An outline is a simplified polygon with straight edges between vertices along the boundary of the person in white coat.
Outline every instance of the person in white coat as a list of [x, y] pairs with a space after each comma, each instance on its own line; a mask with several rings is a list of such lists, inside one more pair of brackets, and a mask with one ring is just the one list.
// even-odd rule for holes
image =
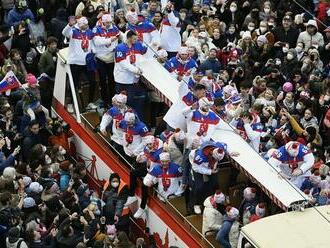
[[223, 216], [225, 213], [225, 205], [227, 202], [226, 197], [222, 192], [218, 191], [214, 194], [205, 199], [204, 203], [203, 220], [202, 230], [202, 234], [206, 236], [212, 234], [212, 232], [217, 232], [220, 230], [223, 220]]
[[94, 72], [89, 72], [87, 69], [86, 60], [86, 56], [92, 51], [93, 45], [92, 41], [93, 37], [93, 33], [88, 25], [88, 21], [86, 17], [82, 17], [76, 20], [75, 17], [71, 17], [67, 26], [63, 29], [62, 33], [65, 37], [70, 39], [68, 55], [67, 62], [70, 66], [74, 84], [77, 89], [82, 105], [84, 105], [83, 100], [83, 93], [81, 87], [80, 79], [83, 74], [85, 75], [89, 82], [89, 102], [92, 103], [94, 95], [96, 82], [95, 81], [95, 76]]
[[300, 188], [305, 178], [311, 175], [311, 168], [313, 167], [315, 159], [313, 154], [309, 148], [298, 142], [294, 141], [290, 141], [285, 145], [274, 151], [272, 155], [268, 161], [281, 175], [291, 181], [295, 185]]

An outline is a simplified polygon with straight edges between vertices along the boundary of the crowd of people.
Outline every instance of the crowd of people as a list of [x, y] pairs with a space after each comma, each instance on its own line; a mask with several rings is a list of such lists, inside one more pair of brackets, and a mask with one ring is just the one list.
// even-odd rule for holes
[[[240, 227], [264, 217], [271, 212], [267, 198], [255, 184], [248, 181], [238, 194], [242, 196], [240, 204], [233, 204], [228, 193], [220, 191], [219, 180], [224, 167], [232, 168], [228, 161], [230, 157], [241, 156], [240, 151], [219, 140], [213, 140], [214, 134], [229, 126], [239, 134], [279, 173], [308, 197], [310, 205], [330, 205], [330, 80], [330, 1], [266, 0], [262, 1], [234, 0], [38, 0], [2, 0], [0, 11], [0, 80], [0, 239], [1, 247], [153, 247], [148, 240], [138, 239], [135, 246], [129, 238], [130, 205], [137, 200], [135, 196], [138, 179], [142, 180], [142, 200], [133, 218], [143, 218], [147, 210], [149, 188], [155, 186], [158, 198], [163, 201], [184, 195], [188, 214], [203, 215], [202, 236], [214, 234], [222, 248], [236, 247]], [[83, 162], [77, 162], [74, 146], [70, 141], [72, 133], [68, 125], [50, 115], [58, 50], [68, 46], [67, 63], [70, 67], [81, 110], [104, 109], [100, 121], [99, 132], [110, 139], [112, 146], [131, 164], [130, 181], [127, 185], [115, 171], [101, 189], [91, 189], [87, 182], [87, 172]], [[140, 61], [156, 59], [179, 84], [179, 100], [170, 107], [162, 101], [162, 97], [142, 83], [143, 68], [139, 67]], [[231, 175], [231, 185], [235, 185], [240, 175], [237, 171]], [[10, 76], [21, 83], [7, 84]]]

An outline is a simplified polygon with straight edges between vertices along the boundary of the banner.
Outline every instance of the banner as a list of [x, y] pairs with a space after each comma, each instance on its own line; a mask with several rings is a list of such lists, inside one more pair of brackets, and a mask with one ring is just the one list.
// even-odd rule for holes
[[15, 75], [12, 71], [10, 71], [5, 75], [4, 79], [0, 82], [0, 93], [4, 92], [8, 90], [14, 89], [20, 87], [21, 85], [19, 81]]

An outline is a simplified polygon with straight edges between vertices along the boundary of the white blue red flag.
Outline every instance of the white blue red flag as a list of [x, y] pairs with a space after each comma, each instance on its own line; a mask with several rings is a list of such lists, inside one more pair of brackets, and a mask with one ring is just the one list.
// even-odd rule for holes
[[1, 82], [0, 83], [0, 93], [4, 92], [8, 90], [14, 89], [20, 87], [21, 85], [19, 81], [15, 75], [12, 71], [9, 71], [5, 76]]

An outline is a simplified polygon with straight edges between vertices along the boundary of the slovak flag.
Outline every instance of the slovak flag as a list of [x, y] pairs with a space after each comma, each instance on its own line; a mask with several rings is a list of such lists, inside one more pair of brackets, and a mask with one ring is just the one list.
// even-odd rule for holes
[[10, 71], [5, 75], [4, 79], [0, 82], [0, 93], [4, 92], [8, 90], [14, 89], [20, 87], [21, 85], [19, 81], [15, 75], [12, 71]]

